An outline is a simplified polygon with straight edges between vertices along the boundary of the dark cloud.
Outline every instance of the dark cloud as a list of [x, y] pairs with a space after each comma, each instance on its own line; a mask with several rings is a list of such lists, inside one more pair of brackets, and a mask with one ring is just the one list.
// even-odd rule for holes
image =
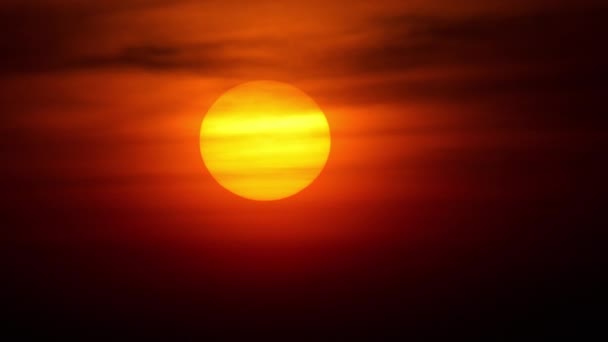
[[601, 52], [599, 41], [603, 16], [599, 13], [555, 11], [554, 12], [528, 13], [517, 15], [488, 15], [473, 17], [419, 17], [408, 15], [379, 18], [371, 25], [378, 31], [377, 38], [372, 46], [355, 53], [355, 59], [359, 68], [363, 70], [380, 71], [393, 71], [422, 66], [480, 66], [497, 67], [522, 63], [584, 63], [583, 57], [596, 60], [602, 57], [596, 53]]
[[86, 2], [60, 1], [33, 1], [11, 2], [0, 4], [0, 75], [8, 76], [29, 73], [64, 71], [83, 68], [78, 62], [87, 53], [82, 50], [84, 46], [94, 45], [95, 41], [105, 36], [109, 28], [103, 23], [103, 19], [113, 14], [158, 6], [167, 3], [163, 0], [149, 1], [111, 1], [100, 2], [96, 1]]
[[419, 100], [442, 101], [455, 101], [463, 103], [493, 103], [499, 112], [511, 107], [525, 116], [550, 115], [557, 117], [563, 115], [579, 121], [583, 117], [597, 114], [596, 106], [602, 103], [599, 92], [605, 88], [602, 80], [606, 71], [601, 67], [608, 56], [601, 43], [603, 39], [601, 29], [606, 11], [599, 9], [577, 9], [555, 8], [543, 11], [459, 17], [455, 16], [396, 14], [377, 17], [361, 28], [373, 37], [367, 45], [353, 46], [343, 53], [347, 57], [339, 72], [347, 75], [376, 76], [378, 80], [370, 84], [359, 84], [325, 95], [359, 104], [382, 103], [406, 103]]
[[265, 42], [246, 42], [227, 40], [192, 44], [172, 45], [147, 45], [127, 46], [116, 52], [103, 55], [84, 56], [70, 62], [68, 67], [76, 69], [128, 68], [156, 71], [177, 72], [181, 71], [199, 74], [214, 75], [222, 74], [229, 75], [235, 67], [245, 68], [272, 67], [272, 59], [255, 58], [244, 55], [230, 55], [223, 53], [224, 49], [238, 47], [249, 47], [262, 46], [272, 44]]
[[[193, 43], [153, 42], [143, 40], [117, 46], [110, 51], [85, 51], [82, 47], [99, 38], [108, 28], [99, 22], [105, 14], [144, 6], [137, 1], [121, 5], [118, 1], [105, 4], [58, 6], [15, 5], [0, 9], [2, 55], [1, 74], [32, 72], [111, 68], [131, 68], [155, 71], [180, 71], [220, 75], [234, 71], [234, 67], [258, 67], [267, 66], [269, 70], [295, 71], [305, 77], [338, 77], [355, 75], [392, 74], [432, 68], [514, 69], [523, 67], [544, 69], [553, 68], [562, 75], [572, 70], [580, 76], [580, 66], [588, 73], [594, 73], [593, 67], [608, 57], [601, 47], [600, 29], [605, 12], [599, 9], [575, 10], [560, 8], [539, 12], [526, 12], [518, 14], [489, 14], [465, 17], [454, 15], [398, 13], [373, 17], [361, 23], [355, 32], [369, 35], [368, 39], [352, 46], [333, 45], [330, 41], [341, 37], [324, 37], [330, 44], [315, 46], [301, 37], [274, 38], [259, 36], [252, 43], [251, 39], [235, 40], [199, 36]], [[251, 48], [252, 44], [266, 51], [265, 55], [239, 55], [224, 53], [226, 48], [238, 49]], [[290, 49], [311, 57], [296, 66], [281, 54]], [[498, 80], [498, 87], [502, 87], [509, 80]], [[299, 45], [291, 42], [297, 38], [302, 41]], [[473, 87], [491, 89], [485, 84]]]

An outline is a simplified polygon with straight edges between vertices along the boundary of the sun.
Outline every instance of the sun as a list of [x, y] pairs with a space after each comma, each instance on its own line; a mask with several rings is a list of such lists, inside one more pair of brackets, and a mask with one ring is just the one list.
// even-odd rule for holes
[[331, 138], [327, 119], [316, 103], [306, 93], [291, 85], [273, 81], [254, 81], [241, 84], [225, 92], [212, 105], [203, 119], [200, 131], [200, 151], [205, 165], [213, 177], [222, 187], [242, 197], [254, 200], [278, 200], [294, 195], [310, 185], [318, 176], [326, 164], [330, 152]]

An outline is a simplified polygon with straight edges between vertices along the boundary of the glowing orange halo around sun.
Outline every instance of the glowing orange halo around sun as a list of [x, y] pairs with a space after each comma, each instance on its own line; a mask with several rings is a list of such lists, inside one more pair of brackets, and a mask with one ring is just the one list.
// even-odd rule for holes
[[288, 84], [271, 81], [255, 81], [242, 84], [227, 91], [215, 101], [202, 121], [200, 132], [200, 149], [203, 161], [213, 177], [221, 186], [242, 197], [254, 200], [275, 200], [292, 196], [310, 185], [318, 176], [326, 163], [329, 154], [331, 141], [329, 127], [326, 117], [315, 102], [302, 91]]

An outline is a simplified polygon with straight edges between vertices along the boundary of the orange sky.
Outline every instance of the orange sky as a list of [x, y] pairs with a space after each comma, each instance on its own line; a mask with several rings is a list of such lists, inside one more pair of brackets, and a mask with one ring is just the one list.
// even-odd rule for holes
[[[508, 1], [388, 0], [0, 0], [0, 208], [0, 303], [17, 336], [47, 332], [52, 336], [88, 332], [76, 340], [114, 339], [134, 331], [135, 340], [197, 340], [209, 330], [222, 338], [210, 340], [258, 341], [256, 333], [285, 331], [287, 336], [341, 336], [345, 340], [379, 340], [392, 329], [419, 336], [402, 340], [443, 340], [471, 330], [477, 338], [485, 328], [490, 339], [523, 335], [515, 328], [540, 332], [540, 341], [571, 328], [578, 338], [590, 329], [573, 327], [573, 321], [598, 322], [594, 305], [606, 290], [599, 279], [605, 272], [605, 194], [606, 60], [606, 0], [512, 0]], [[224, 190], [205, 169], [199, 150], [199, 131], [204, 114], [223, 92], [241, 83], [256, 80], [273, 80], [292, 84], [313, 98], [327, 117], [332, 137], [330, 154], [324, 170], [310, 186], [294, 196], [275, 202], [250, 201]], [[228, 338], [243, 332], [246, 338]]]
[[[0, 84], [8, 112], [4, 126], [29, 157], [7, 166], [23, 183], [44, 185], [37, 189], [43, 198], [57, 196], [56, 187], [61, 187], [61, 195], [81, 206], [132, 208], [144, 211], [179, 212], [196, 224], [201, 212], [254, 210], [219, 187], [204, 169], [197, 147], [200, 123], [206, 110], [222, 92], [243, 81], [270, 79], [291, 83], [313, 96], [327, 116], [332, 130], [332, 149], [326, 169], [312, 186], [283, 205], [321, 213], [336, 208], [359, 212], [372, 209], [386, 201], [406, 201], [429, 198], [473, 196], [496, 196], [500, 189], [500, 155], [531, 148], [541, 150], [570, 133], [559, 129], [532, 134], [535, 124], [545, 119], [546, 113], [538, 113], [535, 96], [515, 85], [525, 84], [541, 92], [566, 93], [569, 89], [551, 89], [542, 80], [554, 78], [574, 57], [567, 54], [553, 55], [562, 40], [535, 33], [530, 24], [543, 19], [565, 37], [578, 35], [576, 27], [561, 28], [555, 21], [570, 11], [568, 5], [521, 1], [507, 3], [419, 1], [329, 1], [261, 1], [254, 4], [235, 1], [112, 1], [95, 4], [67, 1], [3, 2], [0, 10], [9, 27], [4, 34], [16, 40]], [[475, 168], [489, 170], [485, 186], [475, 186], [480, 180]], [[558, 96], [551, 96], [550, 109], [564, 105]], [[39, 27], [37, 34], [27, 34], [26, 26]]]

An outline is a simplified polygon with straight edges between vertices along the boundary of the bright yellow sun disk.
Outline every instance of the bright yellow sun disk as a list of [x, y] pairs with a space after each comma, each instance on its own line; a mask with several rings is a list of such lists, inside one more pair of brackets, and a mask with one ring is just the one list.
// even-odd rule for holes
[[224, 93], [212, 106], [203, 120], [200, 133], [200, 147], [203, 160], [210, 173], [223, 187], [236, 194], [246, 198], [257, 200], [275, 200], [290, 196], [304, 189], [319, 175], [327, 160], [330, 148], [330, 136], [329, 127], [325, 116], [314, 101], [299, 89], [287, 84], [270, 81], [257, 81], [242, 84]]

